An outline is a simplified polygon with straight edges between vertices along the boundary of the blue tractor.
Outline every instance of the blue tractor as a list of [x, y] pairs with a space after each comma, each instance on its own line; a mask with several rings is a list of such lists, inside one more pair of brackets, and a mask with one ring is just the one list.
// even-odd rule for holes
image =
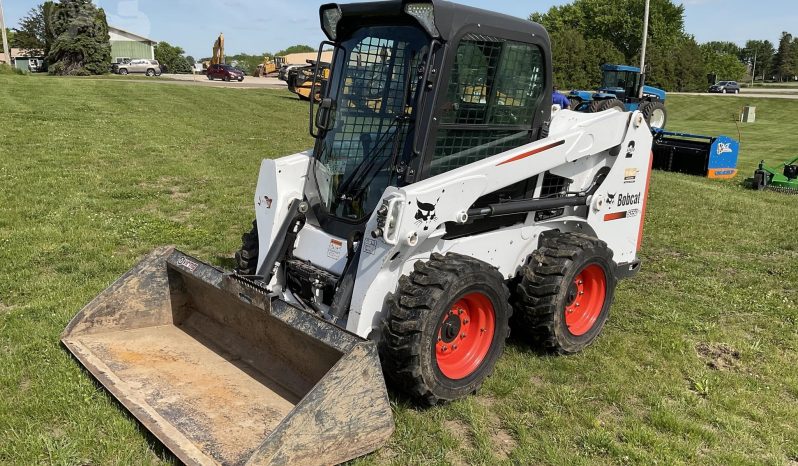
[[[597, 92], [574, 90], [568, 94], [571, 110], [586, 112], [596, 112], [616, 108], [622, 111], [632, 111], [640, 109], [652, 129], [664, 129], [667, 119], [667, 115], [664, 103], [666, 96], [666, 91], [657, 88], [645, 85], [639, 68], [625, 65], [614, 65], [604, 64], [602, 68], [602, 83]], [[643, 99], [638, 98], [641, 84], [643, 87]]]

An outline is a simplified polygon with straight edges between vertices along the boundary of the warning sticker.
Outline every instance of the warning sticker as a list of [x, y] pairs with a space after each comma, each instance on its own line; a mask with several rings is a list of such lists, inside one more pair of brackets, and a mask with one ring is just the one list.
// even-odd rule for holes
[[343, 246], [343, 242], [338, 240], [332, 239], [329, 244], [327, 253], [328, 257], [333, 259], [337, 259], [341, 258]]
[[376, 239], [370, 238], [365, 238], [364, 241], [364, 251], [365, 253], [373, 255], [375, 252], [377, 246], [377, 242]]

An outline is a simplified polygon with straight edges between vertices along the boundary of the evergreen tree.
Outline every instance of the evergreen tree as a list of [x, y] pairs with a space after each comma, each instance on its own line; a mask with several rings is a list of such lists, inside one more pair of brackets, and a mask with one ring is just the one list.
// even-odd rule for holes
[[62, 0], [54, 7], [51, 21], [53, 35], [55, 39], [46, 60], [50, 63], [49, 70], [51, 74], [68, 75], [78, 75], [101, 74], [108, 72], [110, 65], [110, 41], [107, 22], [104, 10], [95, 6], [91, 0]]
[[792, 46], [793, 40], [792, 36], [787, 32], [783, 32], [779, 44], [778, 50], [774, 56], [773, 65], [773, 73], [779, 81], [782, 81], [792, 79], [795, 73]]

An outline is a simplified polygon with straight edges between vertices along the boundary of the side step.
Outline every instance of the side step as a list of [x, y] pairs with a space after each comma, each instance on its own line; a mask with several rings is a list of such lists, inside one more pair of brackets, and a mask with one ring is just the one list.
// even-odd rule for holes
[[185, 464], [289, 464], [318, 465], [339, 463], [374, 451], [386, 442], [395, 428], [375, 344], [269, 296], [264, 291], [171, 248], [153, 252], [80, 311], [64, 331], [61, 341], [86, 369]]

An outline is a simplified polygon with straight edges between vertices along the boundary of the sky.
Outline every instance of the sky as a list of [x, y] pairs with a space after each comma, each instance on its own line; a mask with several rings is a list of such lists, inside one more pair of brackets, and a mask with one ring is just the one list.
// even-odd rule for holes
[[[110, 25], [159, 41], [165, 41], [182, 47], [190, 55], [198, 58], [211, 56], [213, 42], [220, 32], [225, 32], [226, 54], [275, 52], [298, 43], [316, 46], [324, 37], [320, 30], [318, 18], [318, 6], [331, 0], [95, 0], [95, 4], [105, 9]], [[783, 30], [798, 35], [798, 0], [762, 0], [755, 2], [748, 0], [674, 0], [685, 5], [685, 24], [687, 33], [694, 35], [699, 42], [715, 40], [733, 41], [742, 46], [747, 39], [768, 39], [776, 44]], [[552, 6], [570, 2], [566, 0], [457, 0], [462, 3], [525, 18], [533, 11], [546, 11]], [[25, 14], [43, 0], [1, 0], [4, 6], [7, 26], [13, 28]]]

